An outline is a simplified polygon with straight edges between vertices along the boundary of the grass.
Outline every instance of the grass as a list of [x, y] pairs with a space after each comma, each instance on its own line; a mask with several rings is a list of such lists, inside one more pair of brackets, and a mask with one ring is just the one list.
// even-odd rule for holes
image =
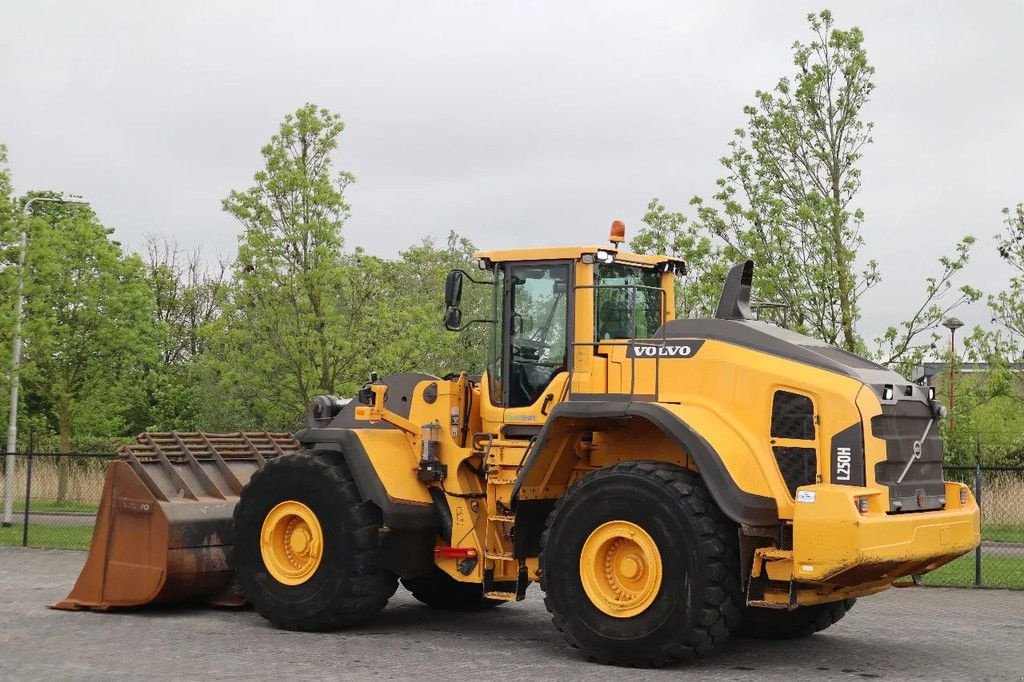
[[[96, 513], [98, 510], [98, 504], [94, 503], [71, 501], [60, 503], [50, 500], [37, 500], [33, 499], [30, 503], [30, 512], [83, 512]], [[16, 505], [16, 513], [23, 514], [24, 510], [24, 503]]]
[[1024, 543], [1024, 525], [1010, 524], [995, 524], [985, 523], [982, 527], [982, 539], [995, 542], [1015, 542]]
[[[982, 556], [982, 587], [999, 587], [1017, 589], [1024, 589], [1024, 555], [1017, 557], [993, 556]], [[923, 582], [928, 585], [945, 586], [973, 586], [975, 581], [975, 558], [973, 552], [955, 560], [938, 569], [923, 576]]]
[[981, 527], [981, 539], [996, 543], [1024, 543], [1024, 525], [1008, 523], [983, 523]]
[[[88, 549], [92, 536], [93, 528], [89, 526], [60, 526], [37, 524], [29, 524], [28, 546], [33, 547], [72, 549]], [[23, 527], [20, 523], [10, 527], [0, 527], [0, 545], [15, 546], [21, 546], [23, 535]]]

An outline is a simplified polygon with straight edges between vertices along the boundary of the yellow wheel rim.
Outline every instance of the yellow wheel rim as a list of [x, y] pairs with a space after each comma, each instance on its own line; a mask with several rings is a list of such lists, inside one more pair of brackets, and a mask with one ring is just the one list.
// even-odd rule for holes
[[264, 564], [272, 577], [279, 582], [288, 585], [298, 585], [307, 581], [320, 565], [323, 549], [323, 534], [318, 519], [309, 507], [299, 502], [288, 500], [277, 505], [266, 515], [261, 532], [261, 553]]
[[584, 543], [580, 560], [580, 574], [584, 591], [596, 608], [613, 617], [626, 618], [640, 614], [653, 603], [659, 592], [662, 579], [662, 565], [660, 553], [655, 542], [643, 528], [631, 522], [618, 520], [605, 523], [593, 531]]

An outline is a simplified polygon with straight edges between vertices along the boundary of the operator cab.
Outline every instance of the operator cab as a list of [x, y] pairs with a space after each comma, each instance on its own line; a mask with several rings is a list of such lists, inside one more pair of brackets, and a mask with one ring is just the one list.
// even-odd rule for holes
[[[519, 431], [526, 433], [539, 429], [551, 407], [571, 396], [575, 374], [591, 374], [591, 358], [603, 355], [605, 345], [627, 343], [632, 339], [651, 338], [664, 322], [674, 317], [674, 275], [686, 272], [683, 261], [666, 257], [619, 252], [618, 244], [624, 241], [624, 225], [614, 221], [610, 246], [581, 246], [476, 252], [481, 274], [452, 271], [446, 284], [446, 328], [459, 331], [477, 322], [490, 325], [488, 366], [480, 386], [492, 411], [492, 419], [503, 424], [536, 425]], [[490, 288], [489, 315], [462, 324], [461, 298], [464, 280], [476, 289]]]

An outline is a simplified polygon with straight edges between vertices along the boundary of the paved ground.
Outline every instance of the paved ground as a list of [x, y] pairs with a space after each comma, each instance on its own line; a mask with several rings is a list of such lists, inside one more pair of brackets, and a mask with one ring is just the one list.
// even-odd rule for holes
[[523, 603], [504, 606], [482, 615], [453, 614], [428, 610], [400, 591], [386, 610], [370, 624], [354, 630], [329, 634], [299, 634], [273, 630], [253, 611], [167, 609], [115, 614], [58, 612], [42, 608], [67, 594], [85, 557], [84, 552], [0, 547], [0, 679], [235, 679], [296, 678], [461, 680], [476, 679], [675, 679], [691, 677], [703, 680], [828, 679], [1024, 679], [1024, 592], [924, 588], [895, 590], [862, 600], [845, 620], [827, 632], [802, 641], [775, 643], [735, 640], [713, 660], [661, 671], [626, 671], [588, 663], [571, 650], [552, 627], [535, 587]]

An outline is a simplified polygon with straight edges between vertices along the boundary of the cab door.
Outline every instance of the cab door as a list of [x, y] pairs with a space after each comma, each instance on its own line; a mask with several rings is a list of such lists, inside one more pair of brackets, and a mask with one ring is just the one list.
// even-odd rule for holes
[[502, 328], [501, 402], [504, 408], [502, 435], [507, 438], [527, 439], [538, 433], [550, 410], [564, 398], [571, 369], [570, 343], [572, 338], [573, 261], [563, 261], [506, 263]]

